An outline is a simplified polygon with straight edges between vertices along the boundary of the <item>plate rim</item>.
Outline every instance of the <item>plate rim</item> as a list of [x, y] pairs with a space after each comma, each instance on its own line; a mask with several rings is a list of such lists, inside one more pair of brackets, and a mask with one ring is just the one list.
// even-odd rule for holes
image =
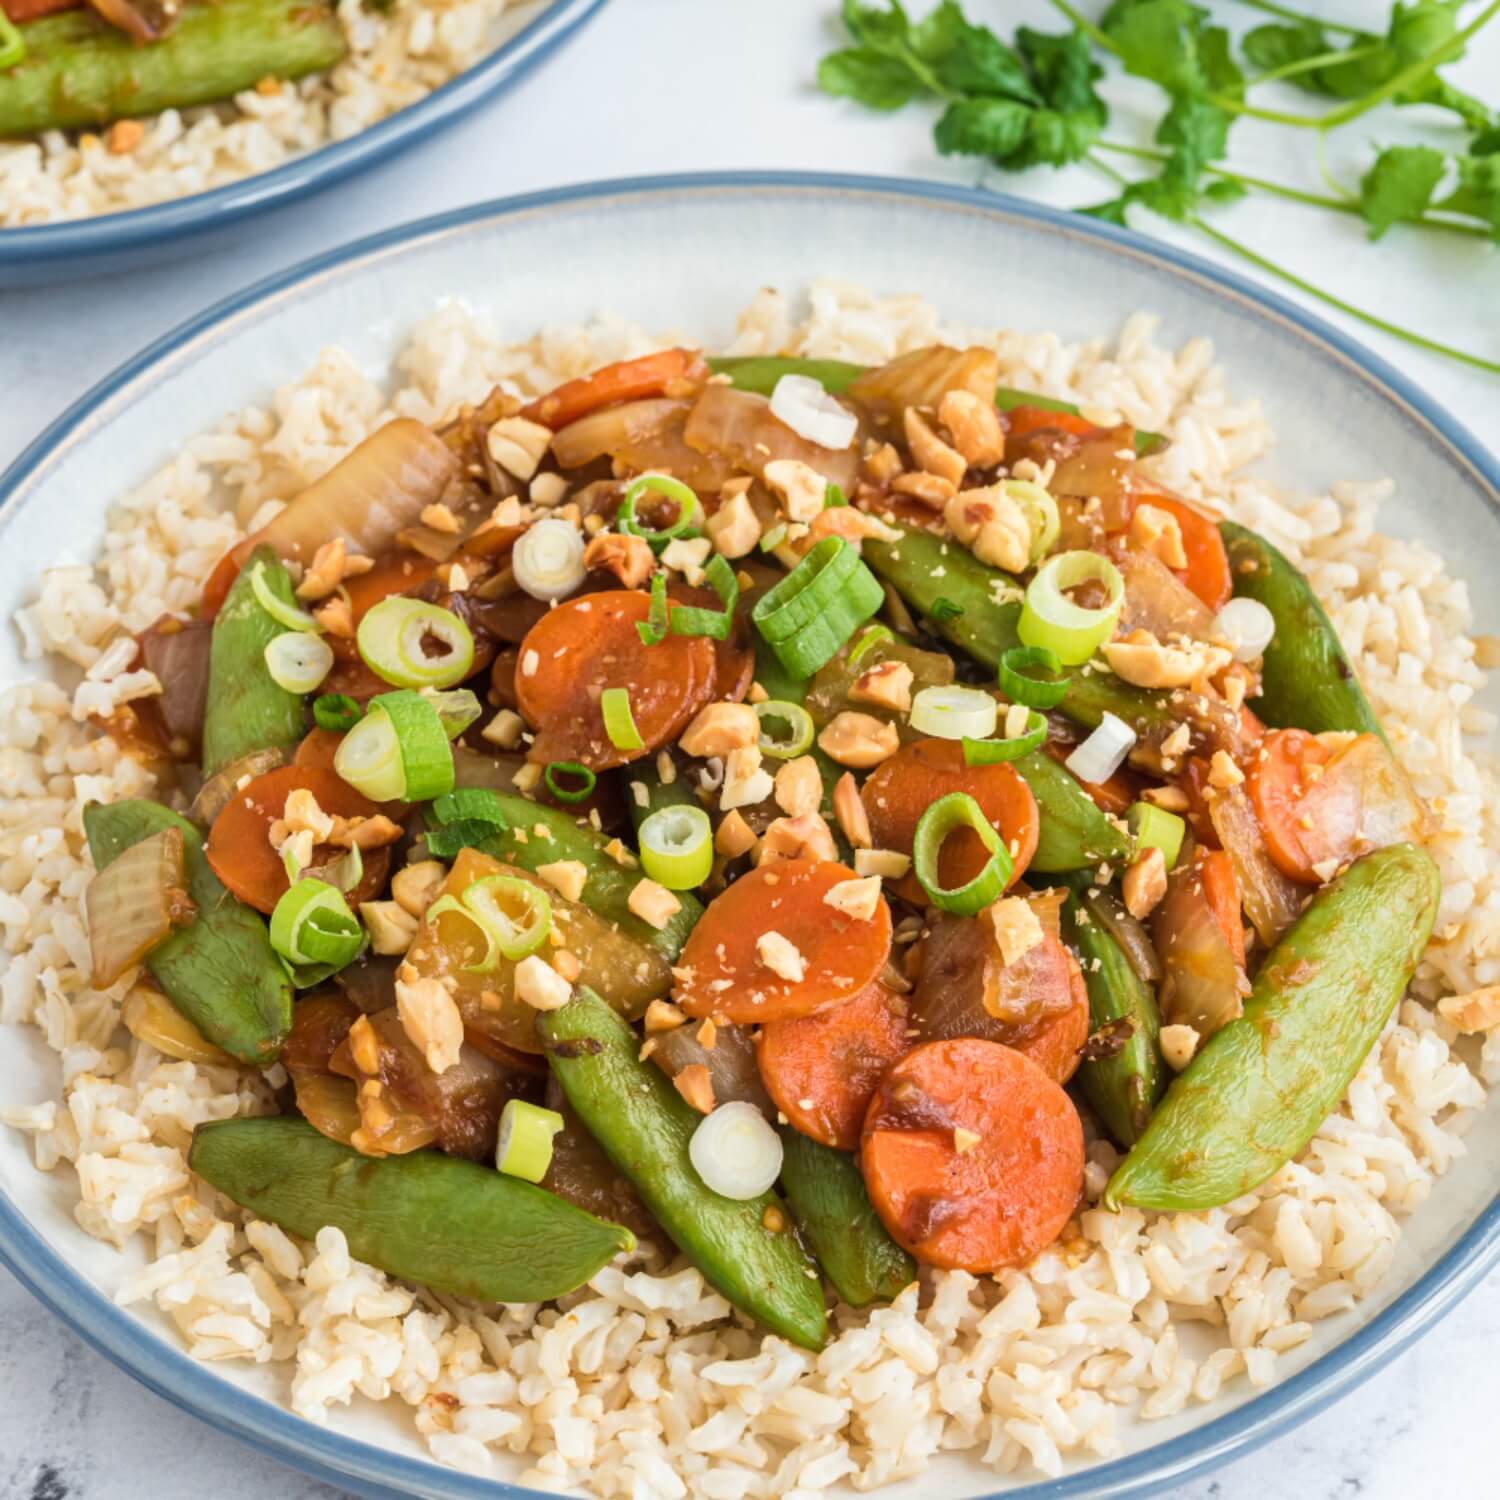
[[432, 137], [526, 76], [600, 9], [607, 0], [547, 0], [546, 7], [492, 52], [419, 99], [352, 136], [297, 155], [271, 169], [185, 196], [116, 212], [45, 224], [0, 228], [0, 271], [132, 252], [231, 226], [255, 215], [270, 212], [337, 185]]
[[[1127, 258], [1272, 317], [1288, 333], [1342, 364], [1375, 393], [1421, 425], [1467, 468], [1490, 507], [1500, 514], [1500, 458], [1401, 372], [1357, 340], [1282, 296], [1194, 254], [1115, 226], [1000, 193], [904, 178], [819, 172], [739, 171], [660, 175], [597, 181], [483, 202], [381, 231], [301, 262], [220, 301], [157, 340], [95, 385], [31, 442], [0, 477], [0, 531], [67, 449], [81, 442], [156, 368], [187, 356], [202, 342], [231, 337], [237, 321], [334, 273], [491, 221], [607, 199], [758, 191], [856, 194], [960, 208], [1096, 242]], [[100, 1291], [47, 1243], [0, 1186], [0, 1259], [32, 1294], [95, 1349], [155, 1393], [228, 1435], [306, 1474], [389, 1496], [402, 1490], [460, 1500], [538, 1497], [543, 1493], [395, 1452], [310, 1421], [213, 1373]], [[1499, 1189], [1452, 1245], [1403, 1292], [1323, 1356], [1217, 1418], [1145, 1449], [1049, 1479], [990, 1492], [984, 1500], [1072, 1500], [1144, 1496], [1208, 1470], [1305, 1421], [1370, 1377], [1445, 1315], [1500, 1261]], [[581, 0], [590, 10], [603, 0]]]

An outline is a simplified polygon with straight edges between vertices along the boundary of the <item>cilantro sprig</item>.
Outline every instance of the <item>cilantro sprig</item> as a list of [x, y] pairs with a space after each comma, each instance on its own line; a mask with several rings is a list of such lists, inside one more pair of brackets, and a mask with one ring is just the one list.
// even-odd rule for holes
[[[1439, 72], [1500, 9], [1492, 0], [1461, 24], [1464, 0], [1395, 0], [1384, 33], [1321, 20], [1271, 0], [1241, 0], [1275, 19], [1250, 29], [1237, 46], [1224, 26], [1194, 0], [1116, 0], [1094, 21], [1068, 0], [1050, 0], [1072, 28], [1056, 34], [1021, 26], [1008, 41], [968, 19], [957, 0], [945, 0], [921, 19], [913, 19], [898, 0], [844, 0], [841, 13], [852, 44], [821, 59], [817, 80], [823, 90], [887, 112], [924, 98], [942, 104], [933, 137], [940, 153], [980, 157], [1007, 171], [1085, 163], [1115, 184], [1114, 196], [1079, 210], [1125, 226], [1139, 210], [1191, 227], [1244, 260], [1374, 327], [1426, 349], [1500, 375], [1500, 363], [1442, 344], [1344, 301], [1220, 231], [1205, 218], [1215, 207], [1256, 192], [1363, 218], [1375, 240], [1397, 225], [1500, 240], [1500, 111], [1449, 83]], [[1380, 148], [1356, 188], [1336, 181], [1323, 166], [1323, 136], [1386, 103], [1443, 111], [1470, 137], [1464, 151], [1415, 144]], [[1317, 132], [1317, 159], [1330, 191], [1314, 192], [1237, 171], [1226, 161], [1232, 129], [1242, 117]], [[1158, 86], [1167, 99], [1150, 147], [1106, 138], [1110, 111], [1096, 89], [1108, 61]], [[1252, 103], [1252, 90], [1278, 82], [1334, 104], [1321, 113], [1293, 113]], [[1128, 176], [1114, 163], [1127, 161], [1144, 175]]]

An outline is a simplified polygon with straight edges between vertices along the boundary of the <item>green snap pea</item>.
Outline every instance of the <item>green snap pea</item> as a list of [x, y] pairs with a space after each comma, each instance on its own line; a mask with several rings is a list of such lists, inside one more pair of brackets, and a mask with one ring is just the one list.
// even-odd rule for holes
[[1099, 807], [1065, 768], [1042, 751], [1032, 751], [1012, 763], [1029, 785], [1039, 807], [1039, 827], [1037, 847], [1030, 867], [1042, 873], [1061, 873], [1126, 859], [1130, 852], [1131, 840]]
[[311, 1239], [326, 1225], [342, 1230], [352, 1255], [387, 1272], [451, 1294], [489, 1302], [521, 1303], [549, 1300], [577, 1289], [619, 1253], [633, 1249], [636, 1240], [628, 1228], [596, 1218], [544, 1189], [472, 1162], [428, 1150], [374, 1160], [328, 1138], [298, 1118], [233, 1119], [201, 1125], [194, 1132], [188, 1166], [238, 1205], [302, 1238]]
[[661, 1070], [638, 1059], [639, 1037], [596, 995], [581, 987], [564, 1007], [538, 1015], [537, 1027], [549, 1064], [570, 1105], [619, 1171], [629, 1180], [663, 1229], [723, 1296], [771, 1330], [806, 1348], [820, 1349], [828, 1336], [823, 1294], [817, 1269], [798, 1243], [779, 1198], [769, 1191], [747, 1201], [730, 1200], [706, 1188], [691, 1163], [688, 1145], [702, 1117], [683, 1100]]
[[[626, 780], [626, 795], [633, 826], [638, 832], [642, 824], [654, 813], [673, 806], [704, 806], [693, 791], [687, 773], [679, 766], [672, 781], [663, 781], [652, 758], [629, 765], [623, 772]], [[636, 793], [637, 786], [643, 790]]]
[[1064, 937], [1077, 954], [1089, 996], [1091, 1034], [1106, 1033], [1112, 1025], [1129, 1029], [1124, 1045], [1110, 1055], [1084, 1058], [1077, 1077], [1087, 1099], [1115, 1141], [1126, 1149], [1142, 1136], [1166, 1085], [1165, 1070], [1158, 1046], [1160, 1019], [1154, 990], [1140, 979], [1117, 942], [1097, 921], [1091, 920], [1075, 888], [1063, 907]]
[[280, 687], [271, 676], [264, 657], [266, 645], [287, 630], [264, 609], [253, 593], [252, 576], [257, 566], [274, 597], [296, 607], [292, 578], [269, 546], [257, 548], [234, 581], [214, 622], [210, 646], [209, 680], [203, 735], [203, 769], [205, 778], [253, 751], [292, 746], [302, 738], [307, 724], [303, 696]]
[[1263, 694], [1250, 705], [1271, 726], [1301, 728], [1313, 733], [1340, 731], [1384, 733], [1329, 618], [1305, 578], [1278, 549], [1257, 534], [1231, 521], [1220, 522], [1220, 531], [1226, 545], [1235, 596], [1254, 598], [1271, 612], [1276, 632], [1263, 657]]
[[1255, 1188], [1299, 1152], [1337, 1105], [1408, 984], [1430, 935], [1440, 896], [1439, 872], [1428, 854], [1405, 843], [1367, 854], [1318, 894], [1264, 960], [1241, 1016], [1216, 1032], [1171, 1085], [1146, 1130], [1106, 1186], [1105, 1205], [1194, 1212], [1222, 1205]]
[[20, 27], [27, 55], [12, 67], [0, 69], [0, 138], [31, 135], [47, 130], [100, 126], [121, 118], [137, 118], [226, 99], [268, 77], [291, 80], [330, 68], [346, 54], [347, 44], [332, 6], [315, 0], [219, 0], [186, 6], [168, 36], [143, 46], [89, 10], [71, 11], [30, 22]]
[[188, 888], [197, 910], [195, 920], [173, 933], [149, 953], [145, 964], [172, 1003], [209, 1040], [243, 1062], [266, 1065], [274, 1061], [292, 1023], [292, 989], [286, 970], [271, 946], [265, 922], [254, 910], [233, 898], [215, 876], [203, 854], [203, 837], [194, 825], [162, 805], [146, 800], [129, 800], [106, 804], [91, 804], [84, 809], [83, 822], [94, 863], [101, 870], [127, 849], [167, 828], [178, 828], [183, 834]]
[[[728, 374], [736, 388], [769, 396], [782, 376], [789, 374], [803, 375], [816, 380], [831, 394], [843, 394], [867, 367], [840, 360], [819, 360], [772, 356], [740, 356], [709, 359], [710, 368], [716, 373]], [[1071, 403], [1000, 385], [996, 392], [996, 405], [1004, 412], [1023, 406], [1075, 415], [1079, 414], [1079, 408]], [[1136, 432], [1137, 452], [1144, 456], [1163, 446], [1164, 440], [1158, 433]]]
[[916, 1278], [916, 1262], [892, 1240], [871, 1206], [862, 1176], [852, 1156], [823, 1145], [788, 1127], [781, 1129], [784, 1151], [781, 1183], [798, 1226], [839, 1297], [850, 1307], [861, 1308], [875, 1301], [889, 1301]]

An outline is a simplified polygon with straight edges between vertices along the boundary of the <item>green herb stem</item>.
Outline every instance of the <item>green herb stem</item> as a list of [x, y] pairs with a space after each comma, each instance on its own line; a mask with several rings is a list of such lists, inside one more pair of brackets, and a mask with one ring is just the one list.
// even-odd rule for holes
[[1273, 0], [1239, 0], [1248, 7], [1296, 23], [1313, 23], [1328, 31], [1334, 31], [1355, 36], [1364, 34], [1359, 28], [1342, 23], [1307, 14], [1277, 3]]
[[1324, 67], [1356, 61], [1375, 54], [1382, 49], [1384, 43], [1374, 41], [1344, 50], [1325, 52], [1307, 58], [1297, 59], [1258, 75], [1247, 82], [1252, 86], [1283, 80]]
[[1113, 39], [1098, 26], [1083, 15], [1067, 0], [1049, 0], [1050, 4], [1098, 46], [1113, 54], [1118, 54], [1120, 49]]

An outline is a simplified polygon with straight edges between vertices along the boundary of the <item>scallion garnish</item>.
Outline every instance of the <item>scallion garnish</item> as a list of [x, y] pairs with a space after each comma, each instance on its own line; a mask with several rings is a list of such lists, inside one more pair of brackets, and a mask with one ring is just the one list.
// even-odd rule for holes
[[964, 738], [962, 742], [965, 762], [969, 767], [1013, 761], [1039, 748], [1046, 742], [1048, 727], [1046, 719], [1034, 710], [1027, 710], [1027, 727], [1021, 735], [997, 739], [978, 739]]
[[684, 891], [698, 887], [708, 878], [713, 862], [713, 833], [707, 813], [695, 804], [665, 806], [642, 821], [638, 834], [641, 861], [647, 875], [669, 890]]
[[657, 645], [667, 636], [669, 615], [666, 593], [666, 582], [664, 573], [658, 572], [652, 580], [648, 621], [637, 622], [636, 629], [642, 641], [648, 645]]
[[1160, 849], [1163, 855], [1166, 869], [1170, 871], [1175, 865], [1186, 835], [1186, 823], [1179, 815], [1144, 801], [1136, 801], [1127, 811], [1127, 822], [1134, 836], [1137, 856], [1154, 847]]
[[[956, 915], [973, 916], [1001, 896], [1009, 882], [1013, 866], [1009, 852], [973, 797], [959, 791], [943, 796], [929, 806], [918, 821], [913, 840], [913, 871], [932, 905]], [[972, 879], [952, 889], [942, 886], [938, 872], [941, 849], [949, 835], [963, 828], [972, 829], [990, 853], [985, 865]]]
[[784, 667], [795, 677], [809, 677], [834, 657], [858, 625], [875, 613], [885, 601], [882, 587], [862, 561], [856, 549], [835, 535], [819, 541], [787, 576], [757, 602], [751, 618]]
[[847, 496], [838, 484], [829, 481], [826, 487], [824, 497], [824, 509], [848, 507], [849, 503]]
[[[1075, 550], [1055, 555], [1042, 563], [1027, 588], [1017, 630], [1024, 645], [1050, 649], [1065, 666], [1085, 663], [1114, 630], [1124, 599], [1124, 581], [1116, 566], [1106, 557], [1088, 550]], [[1075, 604], [1064, 591], [1091, 582], [1103, 583], [1108, 592], [1108, 601], [1102, 608], [1092, 609]]]
[[253, 596], [262, 609], [287, 630], [317, 632], [318, 624], [313, 616], [275, 593], [267, 576], [265, 563], [257, 561], [251, 570], [250, 583]]
[[501, 1173], [534, 1183], [541, 1183], [546, 1176], [553, 1154], [553, 1137], [566, 1127], [562, 1114], [521, 1099], [513, 1098], [507, 1101], [501, 1115], [496, 1151], [496, 1166]]
[[[810, 714], [802, 705], [786, 700], [771, 699], [753, 705], [761, 726], [757, 744], [762, 753], [780, 759], [791, 759], [804, 753], [811, 747], [815, 734], [815, 726]], [[769, 726], [778, 722], [785, 723], [788, 732], [784, 737], [774, 734]]]
[[[584, 800], [593, 792], [597, 781], [595, 773], [587, 767], [575, 762], [552, 762], [544, 770], [544, 781], [551, 795], [564, 803], [574, 803]], [[558, 777], [578, 778], [582, 784], [574, 786], [562, 785]]]
[[600, 708], [606, 733], [611, 743], [616, 749], [626, 751], [638, 751], [644, 749], [644, 742], [634, 721], [628, 689], [614, 687], [603, 690], [600, 699]]
[[350, 696], [341, 694], [323, 694], [314, 701], [313, 712], [315, 723], [321, 729], [331, 732], [344, 733], [353, 728], [363, 717], [364, 711], [358, 702]]
[[279, 899], [270, 919], [270, 939], [273, 949], [293, 966], [326, 965], [341, 969], [356, 958], [365, 944], [365, 933], [340, 890], [324, 881], [309, 878], [296, 881]]
[[1035, 710], [1048, 710], [1058, 705], [1067, 693], [1069, 685], [1068, 679], [1050, 682], [1041, 681], [1027, 674], [1027, 669], [1039, 668], [1055, 675], [1062, 671], [1062, 663], [1054, 652], [1044, 647], [1021, 646], [1009, 648], [1001, 657], [998, 669], [998, 684], [1011, 701]]
[[882, 624], [874, 624], [865, 629], [851, 648], [847, 660], [849, 667], [854, 667], [862, 657], [878, 644], [896, 639], [894, 633], [889, 627]]
[[909, 717], [910, 727], [922, 734], [950, 740], [985, 739], [994, 734], [998, 716], [998, 703], [989, 693], [973, 688], [956, 685], [934, 685], [922, 689], [913, 697]]
[[929, 612], [933, 620], [937, 622], [944, 622], [961, 617], [964, 613], [964, 608], [946, 597], [938, 597], [934, 602]]
[[724, 557], [716, 554], [705, 567], [705, 579], [716, 593], [724, 607], [721, 612], [677, 604], [670, 610], [669, 629], [672, 634], [684, 636], [705, 636], [724, 641], [729, 635], [739, 594], [739, 585], [734, 569]]
[[[702, 507], [695, 492], [687, 485], [667, 475], [648, 472], [639, 476], [628, 485], [616, 517], [618, 531], [643, 538], [658, 552], [675, 538], [687, 536], [702, 520]], [[639, 501], [647, 492], [677, 504], [678, 518], [669, 526], [658, 529], [647, 528], [637, 519], [636, 512]]]
[[445, 895], [432, 904], [426, 912], [426, 921], [430, 924], [449, 914], [467, 921], [478, 933], [485, 950], [474, 963], [463, 966], [467, 973], [488, 973], [497, 968], [501, 959], [516, 961], [535, 951], [545, 942], [552, 925], [551, 903], [543, 887], [516, 876], [494, 875], [480, 878], [465, 888], [460, 897]]
[[[390, 597], [369, 608], [359, 623], [356, 639], [361, 658], [381, 678], [401, 688], [447, 688], [464, 680], [473, 669], [475, 650], [473, 636], [466, 623], [452, 611], [421, 600], [404, 597]], [[435, 654], [428, 649], [431, 642], [440, 648]]]
[[334, 769], [343, 779], [373, 801], [403, 800], [423, 802], [454, 789], [454, 762], [448, 735], [436, 708], [418, 692], [405, 690], [382, 695], [372, 700], [363, 719], [347, 732], [335, 755]]
[[334, 665], [334, 655], [330, 646], [320, 635], [300, 630], [282, 632], [266, 643], [263, 655], [268, 672], [278, 687], [295, 694], [304, 694], [315, 691], [322, 683]]

